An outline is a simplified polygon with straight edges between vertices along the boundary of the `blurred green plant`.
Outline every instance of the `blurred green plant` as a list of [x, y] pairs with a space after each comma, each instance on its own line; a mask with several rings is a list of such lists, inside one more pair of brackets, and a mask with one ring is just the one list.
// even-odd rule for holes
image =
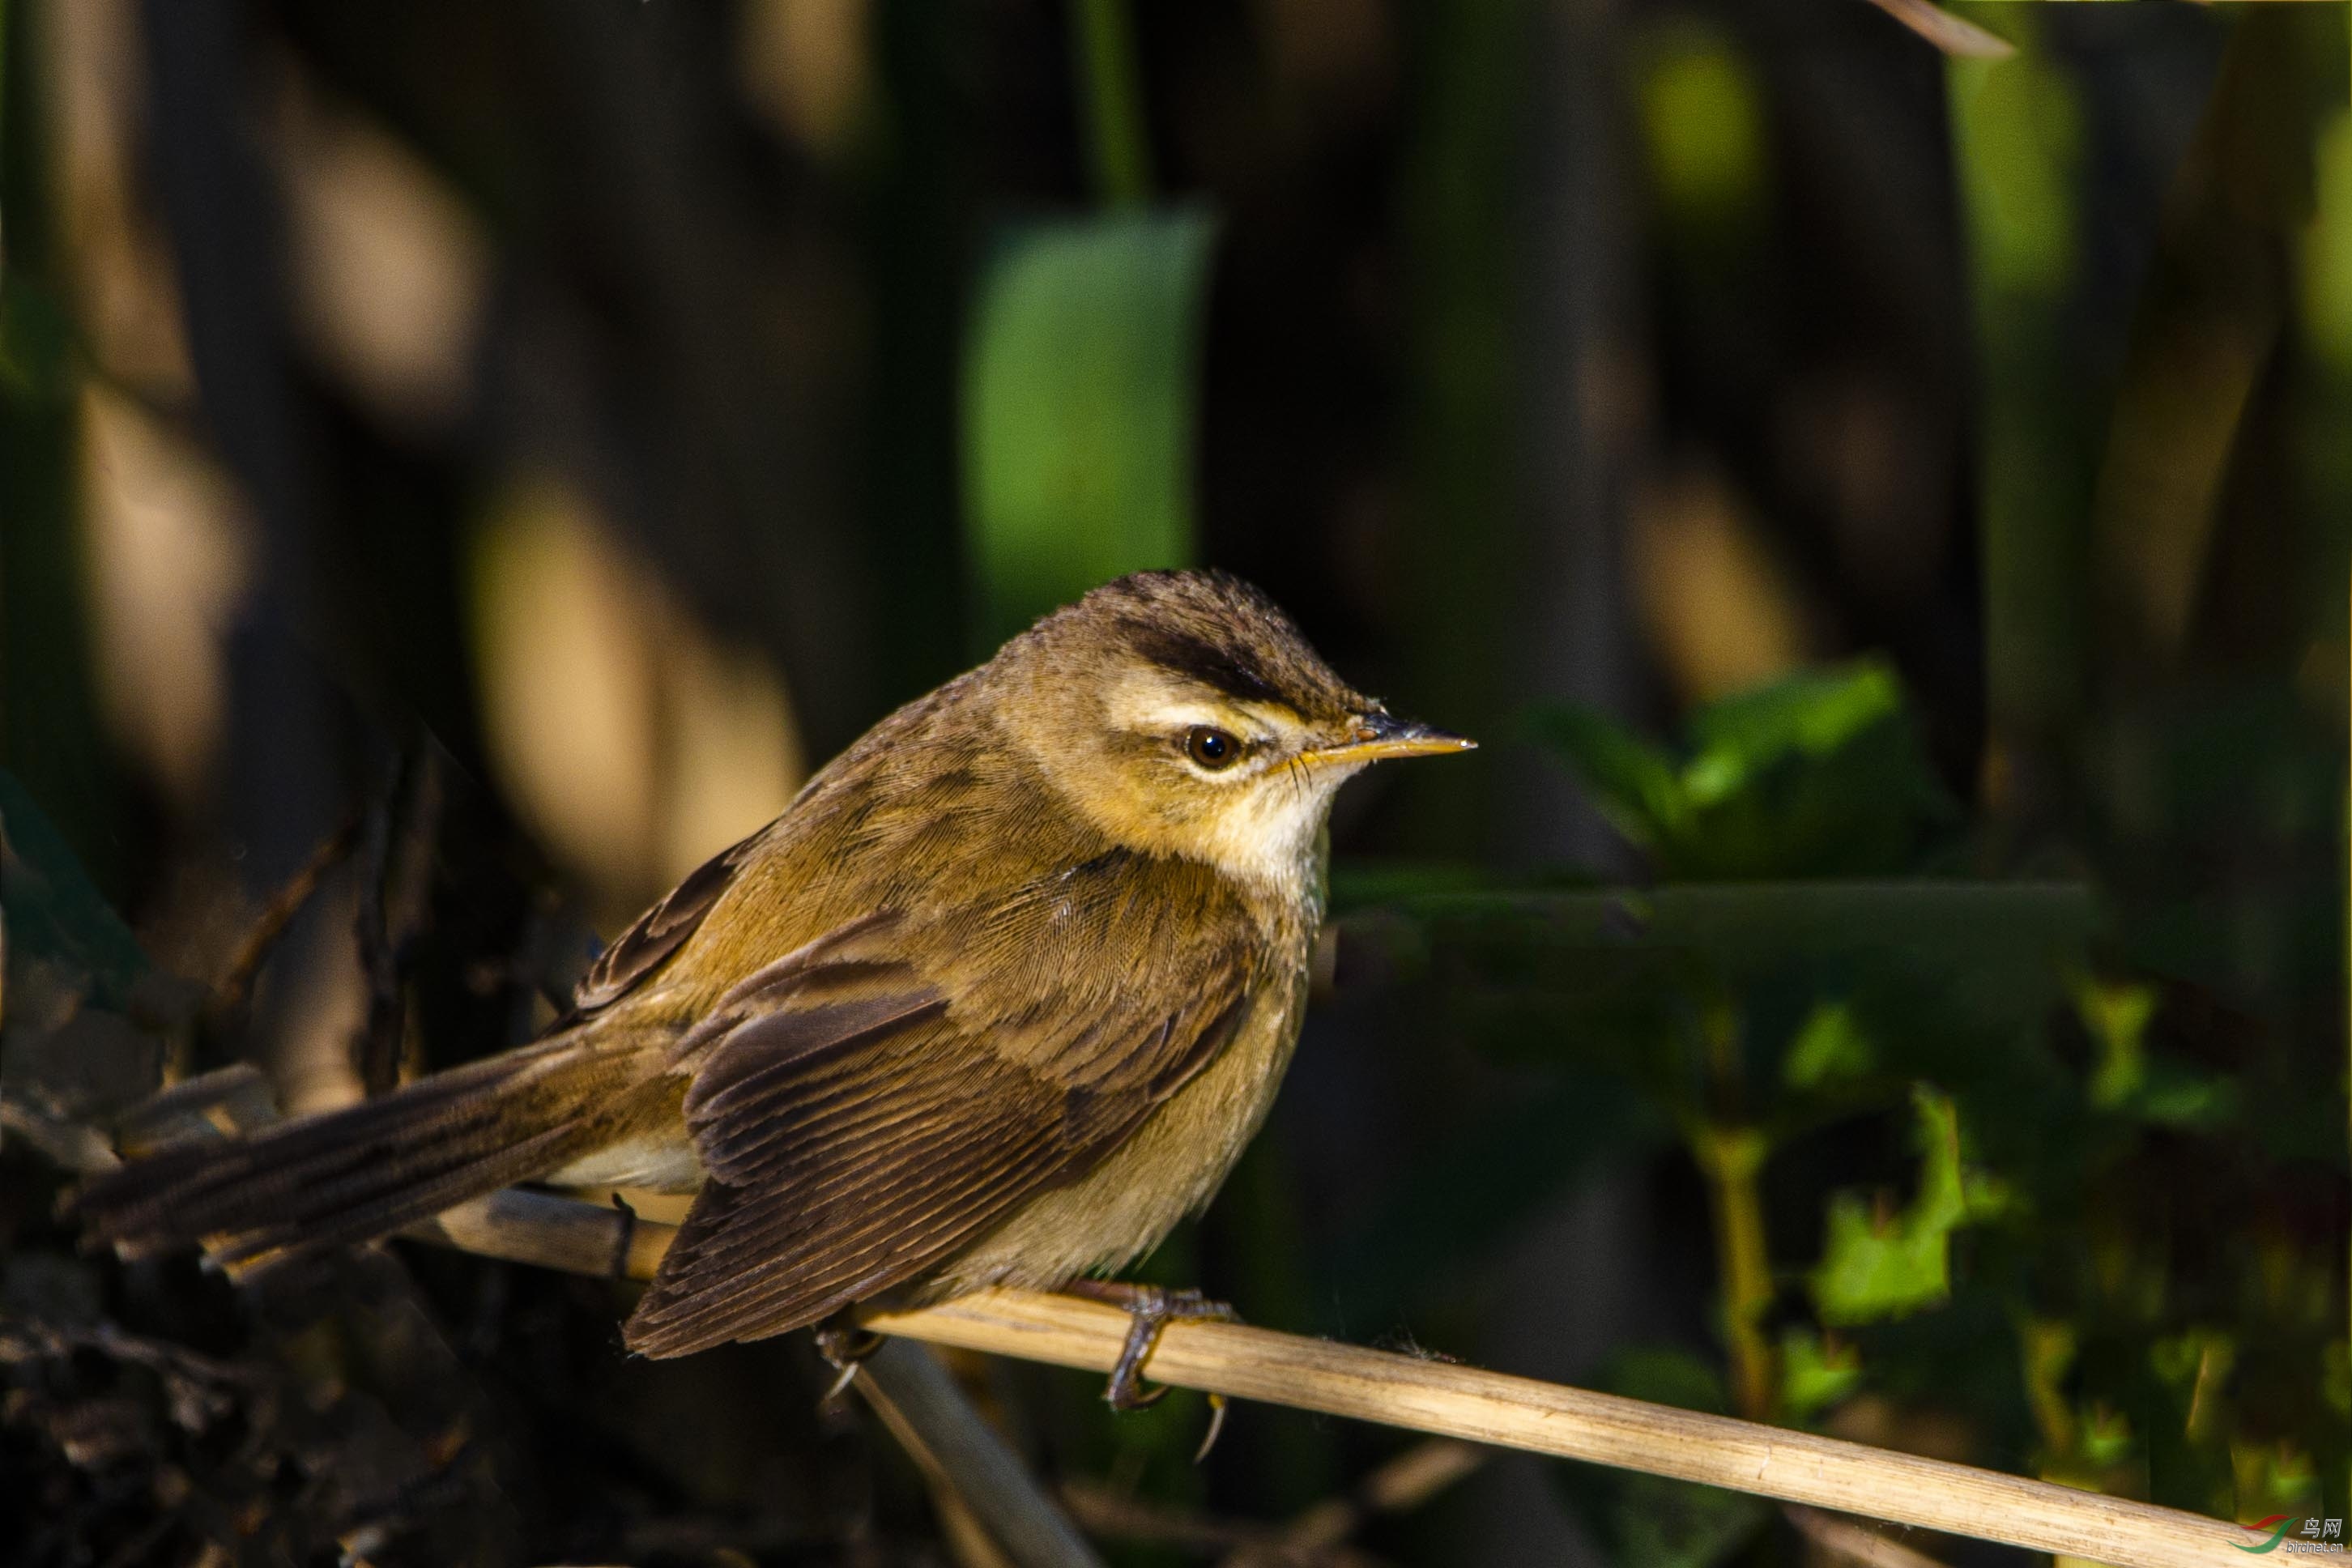
[[2320, 136], [2315, 156], [2314, 216], [2305, 236], [2303, 308], [2306, 328], [2315, 349], [2338, 374], [2352, 370], [2352, 109], [2339, 109], [2330, 117]]
[[[2168, 1031], [2174, 990], [2117, 963], [2137, 946], [2082, 883], [1971, 881], [1937, 873], [1978, 853], [1920, 743], [1899, 682], [1882, 663], [1805, 672], [1700, 710], [1671, 750], [1584, 711], [1544, 713], [1538, 730], [1663, 880], [1649, 890], [1504, 890], [1432, 879], [1342, 882], [1343, 892], [1381, 902], [1351, 917], [1349, 934], [1391, 977], [1436, 986], [1450, 1017], [1499, 1060], [1559, 1067], [1565, 1085], [1617, 1084], [1622, 1125], [1672, 1127], [1706, 1185], [1715, 1223], [1720, 1373], [1674, 1347], [1654, 1346], [1612, 1370], [1677, 1402], [1781, 1422], [1837, 1427], [1852, 1405], [1878, 1441], [1905, 1422], [2000, 1453], [2029, 1452], [2050, 1477], [2215, 1512], [2315, 1505], [2309, 1479], [2343, 1457], [2344, 1420], [2320, 1384], [2284, 1390], [2268, 1357], [2264, 1391], [2294, 1414], [2250, 1400], [2242, 1348], [2293, 1323], [2315, 1369], [2333, 1335], [2325, 1261], [2284, 1238], [2250, 1251], [2238, 1287], [2202, 1282], [2172, 1256], [2183, 1219], [2149, 1196], [2151, 1176], [2194, 1138], [2236, 1191], [2246, 1163], [2307, 1157], [2310, 1131], [2256, 1131], [2241, 1086], [2179, 1054]], [[1748, 1551], [1770, 1517], [1693, 1489], [1584, 1474], [1568, 1485], [1619, 1562], [1713, 1564]], [[1808, 1216], [1816, 1241], [1809, 1261], [1790, 1255]]]
[[6, 956], [12, 963], [51, 963], [85, 978], [90, 998], [117, 1010], [125, 1006], [150, 965], [135, 937], [85, 872], [74, 852], [22, 784], [11, 773], [0, 769], [0, 914], [5, 914]]
[[1753, 68], [1727, 30], [1686, 13], [1652, 29], [1640, 52], [1639, 122], [1652, 181], [1667, 222], [1685, 238], [1727, 249], [1759, 226], [1769, 190], [1769, 155], [1764, 104]]
[[1647, 855], [1661, 875], [1678, 880], [1737, 880], [1799, 875], [1869, 875], [1908, 868], [1926, 833], [1953, 826], [1959, 814], [1920, 750], [1895, 675], [1884, 662], [1864, 661], [1843, 669], [1801, 676], [1711, 704], [1691, 719], [1680, 759], [1593, 713], [1560, 708], [1538, 716], [1538, 732], [1564, 753], [1611, 822]]
[[1874, 1208], [1870, 1199], [1853, 1192], [1839, 1192], [1830, 1200], [1822, 1257], [1809, 1277], [1810, 1291], [1823, 1323], [1842, 1326], [1870, 1322], [1941, 1304], [1949, 1298], [1951, 1234], [1968, 1221], [2000, 1213], [2006, 1196], [1997, 1179], [1962, 1170], [1958, 1112], [1950, 1098], [1923, 1086], [1914, 1090], [1921, 1157], [1918, 1192], [1909, 1205], [1893, 1215]]
[[90, 879], [56, 826], [16, 776], [0, 769], [0, 1128], [70, 1168], [87, 1168], [112, 1158], [104, 1141], [90, 1129], [152, 1094], [163, 1077], [166, 1061], [184, 1052], [202, 990], [154, 968], [139, 942]]
[[1098, 583], [1135, 569], [1182, 565], [1192, 556], [1192, 453], [1200, 325], [1216, 225], [1203, 209], [1173, 208], [1024, 222], [1002, 234], [982, 274], [972, 320], [963, 384], [966, 522], [982, 603], [980, 636], [987, 647]]

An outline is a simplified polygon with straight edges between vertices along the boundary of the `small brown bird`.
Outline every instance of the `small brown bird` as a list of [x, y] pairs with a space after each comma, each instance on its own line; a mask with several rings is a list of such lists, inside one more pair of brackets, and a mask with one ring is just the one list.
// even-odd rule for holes
[[[1298, 1035], [1323, 899], [1325, 824], [1338, 785], [1375, 760], [1467, 750], [1472, 742], [1398, 720], [1338, 679], [1268, 598], [1221, 573], [1145, 573], [1104, 585], [1011, 640], [987, 663], [890, 715], [815, 776], [781, 817], [696, 870], [610, 947], [578, 987], [573, 1009], [529, 1047], [426, 1078], [383, 1098], [228, 1142], [170, 1149], [92, 1182], [77, 1205], [90, 1237], [133, 1255], [200, 1241], [232, 1269], [381, 1236], [518, 1181], [696, 1192], [679, 1235], [624, 1331], [629, 1348], [659, 1358], [806, 1327], [875, 1297], [930, 1301], [993, 1283], [1050, 1289], [1119, 1268], [1208, 1202], [1266, 1112]], [[1139, 1328], [1112, 1401], [1138, 1403], [1134, 1370], [1169, 1302], [1139, 1295]]]

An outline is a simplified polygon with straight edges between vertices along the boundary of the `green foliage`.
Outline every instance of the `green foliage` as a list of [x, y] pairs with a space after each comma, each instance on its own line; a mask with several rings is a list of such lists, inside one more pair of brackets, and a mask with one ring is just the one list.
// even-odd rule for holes
[[1768, 192], [1769, 142], [1761, 99], [1752, 67], [1728, 33], [1686, 16], [1662, 28], [1650, 39], [1639, 89], [1640, 125], [1653, 178], [1670, 221], [1679, 229], [1712, 237], [1727, 230], [1737, 234], [1755, 222]]
[[1827, 1001], [1818, 1004], [1795, 1034], [1781, 1064], [1781, 1080], [1794, 1089], [1819, 1089], [1866, 1078], [1876, 1064], [1876, 1054], [1868, 1037], [1858, 1028], [1850, 1005], [1842, 1001]]
[[1199, 338], [1216, 224], [1203, 210], [1179, 208], [1022, 222], [1000, 235], [978, 287], [963, 378], [965, 507], [987, 646], [1100, 582], [1132, 570], [1183, 564], [1192, 555], [1192, 445]]
[[1759, 879], [1801, 876], [1868, 876], [1910, 869], [1929, 833], [1955, 820], [1956, 809], [1926, 760], [1891, 668], [1866, 659], [1835, 671], [1801, 675], [1713, 703], [1692, 717], [1679, 760], [1591, 711], [1559, 709], [1538, 716], [1539, 732], [1559, 749], [1614, 826], [1650, 856], [1661, 876], [1675, 880]]
[[150, 965], [137, 941], [86, 873], [63, 837], [13, 774], [0, 769], [0, 912], [5, 912], [11, 965], [35, 960], [49, 962], [87, 983], [92, 1000], [117, 1010], [124, 1008]]
[[1822, 1258], [1809, 1279], [1811, 1295], [1823, 1322], [1848, 1326], [1899, 1316], [1943, 1302], [1950, 1295], [1950, 1238], [1954, 1230], [1972, 1218], [1999, 1211], [2000, 1191], [1980, 1175], [1972, 1182], [1962, 1169], [1958, 1111], [1949, 1097], [1923, 1087], [1914, 1092], [1921, 1160], [1918, 1191], [1906, 1208], [1892, 1215], [1875, 1212], [1870, 1199], [1848, 1191], [1831, 1198]]
[[2225, 1079], [2195, 1073], [2168, 1059], [2150, 1060], [2144, 1039], [2160, 1002], [2153, 989], [2139, 984], [2106, 984], [2086, 978], [2075, 986], [2075, 1012], [2099, 1055], [2088, 1089], [2089, 1103], [2101, 1110], [2120, 1112], [2151, 1123], [2179, 1127], [2213, 1127], [2236, 1120], [2239, 1109], [2239, 1091]]
[[2080, 243], [2075, 191], [2084, 148], [2083, 114], [2075, 82], [2063, 65], [2030, 50], [2004, 59], [1955, 59], [1948, 68], [1957, 160], [1970, 216], [1974, 255], [1990, 295], [2050, 297], [2063, 290], [2076, 266]]
[[14, 398], [54, 404], [63, 402], [73, 344], [71, 323], [53, 293], [18, 273], [0, 274], [0, 391]]
[[2322, 133], [2316, 153], [2315, 219], [2306, 235], [2302, 275], [2304, 320], [2310, 342], [2339, 375], [2352, 371], [2352, 108], [2335, 110]]
[[1808, 1329], [1793, 1326], [1783, 1332], [1780, 1347], [1780, 1383], [1777, 1418], [1798, 1426], [1811, 1423], [1825, 1411], [1843, 1400], [1861, 1384], [1863, 1371], [1858, 1350], [1850, 1344], [1834, 1342]]
[[61, 1164], [84, 1168], [109, 1157], [104, 1141], [90, 1126], [145, 1097], [157, 1088], [172, 1045], [192, 1026], [196, 989], [152, 967], [138, 942], [89, 879], [57, 828], [15, 776], [0, 769], [0, 923], [5, 923], [5, 1009], [0, 1009], [0, 1097], [10, 1104], [12, 1137], [21, 1136]]
[[[1927, 763], [1892, 675], [1866, 663], [1790, 679], [1706, 708], [1671, 751], [1587, 712], [1548, 713], [1541, 730], [1663, 879], [1649, 890], [1494, 887], [1442, 868], [1341, 879], [1360, 959], [1443, 996], [1444, 1016], [1501, 1061], [1613, 1080], [1656, 1122], [1677, 1129], [1718, 1219], [1717, 1321], [1742, 1413], [1807, 1425], [1866, 1392], [1904, 1411], [1944, 1412], [2059, 1479], [2209, 1510], [2296, 1507], [2341, 1454], [2352, 1399], [2331, 1275], [2283, 1237], [2252, 1237], [2207, 1201], [2258, 1202], [2271, 1161], [2341, 1161], [2340, 1100], [2231, 1073], [2179, 1049], [2183, 1003], [2215, 994], [2256, 1010], [2298, 975], [2322, 984], [2323, 942], [2341, 939], [2325, 866], [2313, 879], [2312, 934], [2233, 930], [2201, 872], [2173, 857], [2131, 863], [2133, 902], [2081, 884], [1954, 880], [1928, 874], [1958, 818]], [[2138, 811], [2179, 843], [2300, 842], [2317, 833], [2339, 780], [2273, 707], [2220, 701], [2179, 708], [2103, 765], [2128, 767]], [[1740, 1550], [1742, 1521], [1705, 1498], [1577, 1483], [1618, 1562], [1712, 1562]], [[1655, 1347], [1612, 1375], [1685, 1404], [1721, 1405], [1725, 1381], [1685, 1351]], [[2186, 1226], [2236, 1260], [2233, 1284], [2185, 1278], [2174, 1250]], [[1754, 1258], [1759, 1207], [1767, 1242], [1819, 1235], [1811, 1258]], [[1885, 1148], [1862, 1183], [1822, 1149]], [[2187, 1199], [2170, 1191], [2180, 1159], [2201, 1163]], [[1756, 1152], [1745, 1163], [1707, 1156], [1729, 1146]], [[1446, 1177], [1423, 1200], [1444, 1210]], [[2281, 1443], [2276, 1429], [2326, 1436]]]
[[2070, 884], [1826, 880], [1667, 887], [1646, 892], [1431, 892], [1400, 898], [1350, 921], [1349, 936], [1398, 979], [1425, 979], [1442, 986], [1471, 1036], [1510, 1060], [1576, 1065], [1638, 1083], [1679, 1116], [1697, 1104], [1706, 1013], [1729, 998], [1752, 1090], [1785, 1081], [1785, 1094], [1750, 1108], [1792, 1127], [1860, 1107], [1902, 1105], [1912, 1079], [1885, 1071], [1879, 1042], [1899, 1042], [1906, 1068], [2042, 1099], [2068, 1093], [2060, 1067], [2032, 1027], [2063, 994], [2063, 963], [2080, 952], [2094, 921], [2087, 891]]

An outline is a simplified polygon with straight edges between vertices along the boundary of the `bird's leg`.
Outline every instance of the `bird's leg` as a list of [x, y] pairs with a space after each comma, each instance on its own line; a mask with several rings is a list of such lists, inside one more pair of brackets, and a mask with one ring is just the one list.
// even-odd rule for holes
[[1129, 1316], [1129, 1330], [1119, 1357], [1111, 1373], [1104, 1397], [1116, 1410], [1128, 1411], [1148, 1407], [1165, 1394], [1165, 1387], [1144, 1391], [1139, 1372], [1167, 1323], [1186, 1321], [1238, 1321], [1238, 1315], [1229, 1304], [1206, 1299], [1197, 1289], [1169, 1289], [1163, 1287], [1079, 1279], [1064, 1285], [1064, 1292], [1118, 1307]]
[[636, 1212], [619, 1191], [610, 1193], [611, 1203], [622, 1220], [615, 1239], [610, 1269], [611, 1278], [617, 1281], [627, 1278], [627, 1265], [633, 1247], [635, 1229], [637, 1218]]
[[876, 1352], [884, 1342], [882, 1337], [860, 1328], [850, 1314], [845, 1311], [815, 1331], [815, 1343], [821, 1356], [836, 1370], [837, 1376], [820, 1400], [820, 1407], [829, 1406], [848, 1388], [865, 1360]]

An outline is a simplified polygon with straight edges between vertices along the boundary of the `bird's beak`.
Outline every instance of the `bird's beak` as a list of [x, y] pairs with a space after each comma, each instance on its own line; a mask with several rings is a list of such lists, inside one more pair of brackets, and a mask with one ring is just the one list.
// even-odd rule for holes
[[1358, 718], [1349, 742], [1305, 752], [1299, 760], [1310, 764], [1369, 763], [1390, 758], [1445, 754], [1475, 749], [1475, 741], [1416, 722], [1401, 720], [1376, 710]]

